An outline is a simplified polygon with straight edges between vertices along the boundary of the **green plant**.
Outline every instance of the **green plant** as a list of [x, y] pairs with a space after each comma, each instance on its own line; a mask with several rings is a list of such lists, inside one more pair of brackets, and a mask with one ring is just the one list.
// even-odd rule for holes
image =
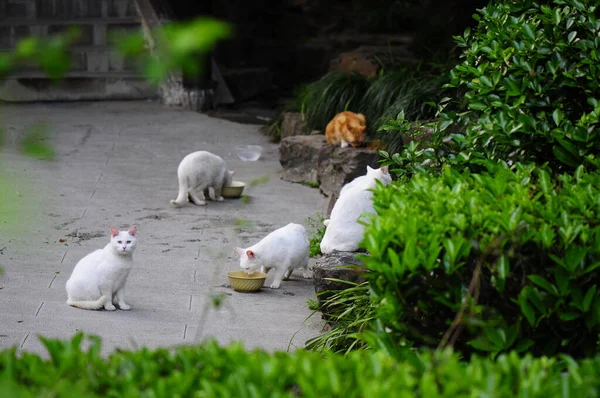
[[500, 356], [496, 361], [484, 358], [475, 358], [466, 363], [450, 351], [415, 353], [400, 361], [380, 352], [355, 352], [345, 356], [305, 351], [267, 353], [261, 350], [246, 351], [241, 344], [235, 343], [222, 348], [211, 340], [199, 346], [184, 346], [169, 350], [165, 349], [114, 352], [106, 357], [101, 356], [101, 339], [88, 337], [90, 344], [88, 351], [81, 350], [83, 335], [78, 333], [69, 341], [42, 339], [48, 353], [49, 361], [27, 352], [17, 354], [16, 349], [0, 351], [0, 390], [5, 397], [47, 396], [124, 397], [152, 396], [253, 397], [400, 397], [525, 396], [534, 398], [567, 396], [580, 397], [596, 397], [600, 386], [600, 358], [576, 361], [569, 357], [535, 359], [530, 356], [520, 357], [515, 353]]
[[597, 336], [600, 331], [600, 298], [596, 285], [600, 277], [600, 173], [586, 173], [581, 165], [573, 176], [561, 174], [555, 182], [546, 168], [518, 164], [511, 171], [506, 164], [487, 163], [488, 171], [476, 174], [464, 173], [445, 167], [440, 176], [417, 174], [407, 182], [395, 183], [386, 188], [379, 187], [373, 196], [377, 215], [371, 216], [365, 230], [364, 246], [371, 255], [361, 257], [371, 272], [367, 273], [378, 318], [395, 341], [430, 347], [452, 345], [463, 353], [488, 352], [495, 354], [512, 349], [547, 355], [565, 352], [578, 357], [594, 355], [597, 351]]
[[307, 341], [306, 348], [310, 350], [319, 351], [327, 350], [336, 353], [346, 354], [354, 350], [370, 348], [363, 338], [363, 334], [368, 331], [376, 317], [376, 308], [370, 298], [368, 282], [360, 283], [360, 284], [336, 279], [335, 282], [348, 284], [348, 288], [333, 293], [317, 309], [321, 310], [325, 309], [327, 322], [330, 326], [326, 332]]
[[299, 184], [312, 188], [319, 188], [320, 184], [318, 182], [308, 181], [303, 181], [305, 180], [301, 181], [300, 180]]
[[305, 222], [309, 228], [310, 232], [309, 242], [310, 246], [310, 257], [315, 257], [321, 254], [320, 243], [325, 233], [324, 217], [317, 213], [315, 218], [311, 217], [306, 217]]
[[600, 146], [600, 70], [598, 66], [600, 50], [598, 7], [597, 2], [582, 0], [555, 0], [547, 2], [521, 0], [492, 2], [475, 15], [480, 24], [472, 31], [467, 29], [463, 35], [455, 38], [459, 46], [464, 49], [464, 61], [451, 71], [451, 81], [447, 86], [466, 90], [464, 97], [470, 111], [466, 113], [445, 112], [432, 126], [438, 134], [447, 135], [446, 129], [453, 124], [463, 125], [464, 133], [453, 135], [449, 153], [453, 155], [455, 165], [479, 168], [482, 159], [547, 163], [555, 172], [572, 171], [583, 163], [589, 168], [598, 168], [598, 150]]
[[307, 304], [308, 308], [312, 311], [318, 311], [320, 307], [318, 300], [312, 299], [307, 299]]
[[326, 75], [319, 80], [309, 85], [302, 91], [301, 104], [301, 111], [305, 119], [308, 131], [315, 130], [319, 130], [324, 131], [326, 126], [337, 113], [344, 111], [355, 111], [360, 108], [361, 101], [369, 85], [368, 79], [358, 74], [352, 74], [348, 75], [340, 73], [333, 72]]
[[380, 129], [381, 126], [401, 113], [410, 121], [429, 119], [435, 115], [435, 109], [431, 104], [442, 99], [450, 90], [441, 88], [448, 80], [448, 68], [427, 70], [423, 67], [419, 68], [411, 67], [402, 67], [383, 74], [371, 84], [364, 97], [359, 110], [367, 116], [368, 129], [373, 132], [377, 132], [376, 137], [383, 141], [390, 152], [396, 153], [404, 146], [403, 138], [398, 129]]

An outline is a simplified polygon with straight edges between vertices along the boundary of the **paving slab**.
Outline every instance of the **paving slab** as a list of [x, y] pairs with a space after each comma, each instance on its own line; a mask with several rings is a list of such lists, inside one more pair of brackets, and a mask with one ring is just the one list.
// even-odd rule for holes
[[[263, 348], [271, 351], [301, 348], [306, 340], [320, 333], [322, 324], [318, 316], [311, 317], [306, 300], [315, 298], [312, 279], [305, 280], [299, 271], [277, 289], [270, 289], [271, 274], [260, 293], [236, 293], [227, 284], [226, 271], [239, 269], [234, 247], [254, 244], [269, 232], [290, 222], [306, 224], [306, 218], [326, 211], [327, 201], [317, 190], [281, 180], [277, 146], [259, 132], [259, 126], [240, 124], [192, 112], [168, 108], [154, 102], [83, 102], [85, 103], [4, 105], [0, 106], [0, 125], [5, 131], [5, 144], [0, 151], [0, 174], [11, 181], [10, 189], [0, 194], [0, 200], [17, 201], [17, 223], [0, 232], [0, 263], [5, 267], [0, 282], [0, 348], [10, 347], [45, 354], [37, 335], [67, 339], [78, 331], [101, 336], [104, 343], [103, 352], [140, 347], [170, 347], [215, 338], [223, 344], [240, 339], [247, 348]], [[127, 227], [138, 224], [139, 240], [126, 292], [132, 311], [87, 311], [69, 307], [66, 303], [65, 284], [78, 259], [109, 242], [109, 226]], [[168, 202], [178, 194], [176, 168], [185, 155], [196, 150], [207, 150], [223, 157], [231, 169], [236, 171], [235, 179], [247, 182], [244, 199], [173, 208]], [[29, 130], [43, 125], [57, 158], [50, 162], [23, 156], [17, 149], [19, 139]], [[256, 144], [264, 146], [263, 156], [257, 162], [242, 162], [235, 154], [235, 145]], [[215, 308], [214, 297], [222, 297], [222, 304]]]

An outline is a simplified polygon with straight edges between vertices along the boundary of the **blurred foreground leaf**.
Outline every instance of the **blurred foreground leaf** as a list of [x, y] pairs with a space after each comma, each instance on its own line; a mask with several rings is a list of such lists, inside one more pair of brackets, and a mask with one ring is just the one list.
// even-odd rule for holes
[[159, 28], [153, 29], [147, 37], [143, 32], [125, 35], [121, 32], [113, 34], [110, 38], [121, 55], [126, 58], [137, 59], [141, 69], [148, 81], [157, 84], [167, 78], [169, 74], [182, 70], [189, 74], [194, 75], [200, 73], [201, 69], [199, 57], [209, 51], [217, 41], [231, 36], [231, 28], [229, 24], [217, 20], [206, 18], [200, 18], [189, 22], [173, 23], [166, 24]]
[[24, 154], [43, 160], [53, 160], [55, 157], [55, 152], [47, 141], [49, 140], [50, 126], [44, 123], [39, 123], [28, 128], [24, 137], [21, 142], [21, 149]]

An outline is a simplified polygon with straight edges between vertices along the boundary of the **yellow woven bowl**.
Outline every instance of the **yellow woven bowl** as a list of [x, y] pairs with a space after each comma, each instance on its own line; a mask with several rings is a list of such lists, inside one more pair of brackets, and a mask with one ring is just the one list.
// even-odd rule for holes
[[232, 183], [230, 186], [226, 186], [222, 187], [221, 195], [226, 198], [238, 198], [241, 196], [245, 186], [245, 183], [238, 181], [232, 181]]
[[242, 292], [252, 292], [259, 291], [263, 286], [267, 276], [265, 273], [259, 272], [255, 272], [251, 274], [246, 274], [244, 270], [239, 270], [237, 271], [231, 271], [227, 273], [228, 278], [231, 286], [235, 291]]

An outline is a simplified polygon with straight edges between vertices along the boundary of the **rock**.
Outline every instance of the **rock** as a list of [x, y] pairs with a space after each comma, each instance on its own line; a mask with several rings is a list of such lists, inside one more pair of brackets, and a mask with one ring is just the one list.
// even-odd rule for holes
[[346, 147], [348, 148], [334, 147], [327, 144], [324, 135], [301, 136], [291, 136], [282, 139], [279, 147], [280, 157], [280, 163], [284, 169], [282, 179], [293, 182], [308, 182], [320, 184], [320, 189], [323, 194], [332, 197], [337, 197], [343, 185], [366, 173], [366, 166], [378, 167], [379, 152], [373, 149]]
[[371, 55], [357, 52], [346, 52], [341, 54], [331, 62], [330, 70], [336, 71], [348, 74], [356, 72], [368, 78], [372, 78], [376, 77], [381, 67], [381, 65], [375, 61]]
[[283, 115], [283, 119], [281, 127], [281, 138], [292, 136], [301, 135], [307, 135], [307, 128], [305, 123], [302, 119], [302, 114], [298, 112], [285, 112]]
[[365, 148], [356, 148], [350, 147], [344, 148], [336, 147], [329, 158], [327, 162], [320, 162], [317, 174], [321, 192], [328, 196], [337, 196], [344, 184], [348, 183], [357, 177], [366, 174], [366, 166], [368, 165], [374, 168], [378, 167], [379, 151]]
[[[349, 252], [336, 252], [324, 255], [316, 261], [313, 271], [314, 286], [324, 319], [335, 309], [325, 305], [325, 303], [336, 291], [340, 291], [351, 287], [352, 285], [340, 282], [330, 280], [327, 278], [333, 278], [358, 283], [365, 281], [364, 275], [367, 270], [363, 263], [354, 257], [359, 253]], [[351, 265], [357, 266], [349, 268], [339, 268]]]
[[280, 163], [284, 169], [282, 179], [293, 182], [305, 182], [318, 183], [319, 181], [317, 173], [320, 163], [329, 160], [334, 148], [328, 145], [323, 135], [315, 135], [303, 136], [291, 136], [282, 139], [279, 147], [280, 159]]

